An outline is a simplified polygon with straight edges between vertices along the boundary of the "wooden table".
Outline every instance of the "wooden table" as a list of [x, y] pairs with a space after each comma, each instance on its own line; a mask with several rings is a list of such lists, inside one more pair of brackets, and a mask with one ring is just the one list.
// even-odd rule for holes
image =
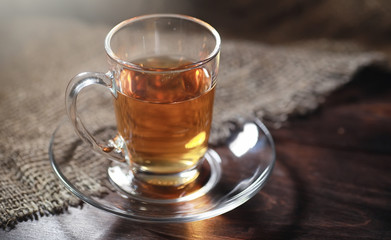
[[293, 117], [287, 125], [280, 129], [271, 131], [276, 144], [277, 160], [273, 174], [266, 186], [253, 198], [238, 208], [221, 216], [198, 222], [179, 224], [153, 224], [137, 223], [106, 213], [87, 205], [80, 209], [71, 208], [65, 213], [55, 216], [48, 216], [18, 224], [15, 229], [8, 231], [0, 231], [0, 239], [299, 239], [391, 239], [391, 73], [378, 68], [369, 68], [360, 72], [351, 83], [329, 96], [320, 109], [305, 117]]

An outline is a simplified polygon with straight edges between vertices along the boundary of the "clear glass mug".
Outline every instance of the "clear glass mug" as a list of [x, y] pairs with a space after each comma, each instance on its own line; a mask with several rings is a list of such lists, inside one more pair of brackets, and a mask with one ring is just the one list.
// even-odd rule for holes
[[[91, 145], [93, 149], [109, 159], [127, 163], [134, 177], [139, 181], [156, 186], [181, 187], [195, 180], [199, 174], [200, 167], [208, 147], [208, 141], [212, 119], [214, 93], [217, 79], [221, 39], [218, 32], [208, 24], [202, 21], [188, 16], [171, 14], [156, 14], [137, 17], [124, 21], [113, 28], [106, 37], [105, 46], [110, 68], [107, 73], [80, 73], [71, 80], [66, 91], [66, 105], [67, 113], [79, 137]], [[84, 125], [77, 113], [77, 97], [80, 91], [91, 85], [101, 85], [112, 91], [118, 135], [106, 145], [99, 144]]]

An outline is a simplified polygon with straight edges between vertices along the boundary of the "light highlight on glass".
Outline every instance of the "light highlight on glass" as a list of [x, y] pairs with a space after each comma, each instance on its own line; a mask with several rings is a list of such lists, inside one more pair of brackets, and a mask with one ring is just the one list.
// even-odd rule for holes
[[258, 140], [259, 135], [258, 128], [255, 124], [251, 123], [246, 123], [243, 127], [243, 131], [239, 133], [237, 137], [234, 141], [229, 144], [229, 148], [236, 157], [241, 157], [256, 145]]

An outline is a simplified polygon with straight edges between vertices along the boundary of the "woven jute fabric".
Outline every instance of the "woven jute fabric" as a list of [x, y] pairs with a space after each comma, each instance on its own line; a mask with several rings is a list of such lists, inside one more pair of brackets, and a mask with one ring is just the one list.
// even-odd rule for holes
[[[28, 21], [15, 21], [11, 27], [2, 26], [1, 33], [6, 39], [10, 47], [2, 52], [0, 100], [0, 135], [2, 142], [0, 146], [0, 226], [5, 227], [14, 224], [19, 220], [37, 218], [42, 215], [60, 212], [70, 206], [77, 206], [82, 202], [67, 191], [54, 174], [49, 162], [48, 151], [49, 141], [54, 130], [65, 116], [64, 93], [68, 81], [76, 74], [83, 71], [107, 71], [106, 57], [104, 52], [103, 40], [110, 27], [83, 23], [72, 20], [53, 20], [35, 18]], [[288, 46], [270, 46], [257, 42], [223, 39], [219, 77], [216, 94], [211, 143], [221, 143], [229, 135], [239, 121], [255, 116], [270, 123], [272, 127], [278, 126], [293, 114], [304, 114], [315, 109], [331, 91], [348, 82], [359, 68], [385, 60], [383, 55], [375, 52], [367, 52], [349, 43], [336, 43], [325, 41], [310, 42]], [[111, 190], [101, 182], [107, 177], [95, 155], [86, 148], [77, 158], [83, 159], [83, 164], [70, 165], [67, 170], [82, 191], [98, 196]], [[101, 103], [95, 100], [91, 96], [91, 109]], [[67, 136], [58, 136], [60, 141], [66, 142]], [[64, 144], [64, 155], [68, 154], [68, 145]], [[23, 27], [24, 31], [15, 31]]]

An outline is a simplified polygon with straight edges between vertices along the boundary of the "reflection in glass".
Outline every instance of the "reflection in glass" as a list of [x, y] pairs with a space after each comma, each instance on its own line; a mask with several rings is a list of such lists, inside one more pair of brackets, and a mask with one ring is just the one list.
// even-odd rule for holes
[[229, 144], [229, 148], [236, 157], [240, 157], [246, 153], [256, 145], [258, 140], [259, 135], [258, 128], [254, 123], [246, 123], [243, 127], [243, 131], [239, 133], [235, 140]]

